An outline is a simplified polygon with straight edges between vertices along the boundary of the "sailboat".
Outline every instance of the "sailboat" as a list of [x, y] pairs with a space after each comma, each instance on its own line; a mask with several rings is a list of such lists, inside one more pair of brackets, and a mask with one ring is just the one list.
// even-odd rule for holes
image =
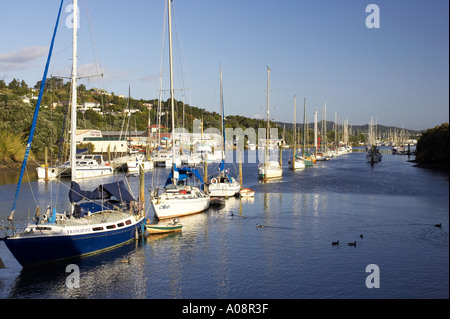
[[[172, 168], [161, 193], [159, 187], [151, 191], [151, 203], [155, 214], [158, 219], [162, 219], [173, 218], [201, 212], [209, 208], [210, 202], [210, 196], [205, 193], [205, 187], [204, 182], [200, 174], [196, 169], [187, 167], [183, 168], [177, 168], [176, 160], [172, 162]], [[172, 60], [172, 34], [171, 11], [171, 0], [168, 0], [168, 18], [169, 40], [169, 56], [170, 78], [170, 92], [172, 120], [172, 159], [176, 159], [175, 142], [174, 134], [175, 132], [174, 107], [173, 65]], [[200, 181], [201, 189], [189, 183], [192, 179]]]
[[294, 96], [294, 139], [293, 156], [289, 160], [288, 159], [289, 167], [294, 170], [303, 169], [305, 168], [305, 164], [303, 160], [300, 156], [298, 156], [296, 148], [297, 144], [296, 123], [296, 96]]
[[222, 119], [222, 129], [223, 145], [222, 158], [219, 170], [218, 176], [214, 176], [211, 180], [211, 184], [209, 186], [210, 197], [226, 197], [235, 196], [241, 190], [241, 185], [237, 182], [235, 178], [231, 176], [225, 171], [224, 164], [224, 157], [226, 149], [225, 139], [224, 122], [224, 115], [222, 81], [222, 68], [220, 68], [220, 104]]
[[266, 139], [266, 144], [264, 148], [264, 162], [258, 165], [258, 178], [264, 180], [278, 178], [282, 177], [282, 168], [279, 162], [269, 160], [269, 146], [270, 132], [269, 109], [269, 99], [270, 77], [270, 69], [271, 68], [267, 67], [267, 116]]
[[[144, 231], [145, 212], [142, 201], [135, 199], [123, 181], [117, 181], [100, 185], [92, 191], [83, 191], [75, 180], [77, 165], [71, 165], [71, 188], [69, 192], [69, 197], [71, 209], [67, 212], [58, 212], [56, 207], [48, 206], [45, 214], [41, 216], [39, 207], [37, 207], [33, 222], [29, 222], [24, 228], [20, 228], [14, 224], [14, 216], [18, 195], [33, 137], [38, 115], [46, 78], [63, 2], [61, 1], [57, 20], [42, 81], [23, 163], [10, 216], [6, 227], [0, 227], [9, 231], [6, 236], [1, 238], [17, 261], [24, 267], [74, 258], [97, 253], [114, 248], [135, 239], [135, 237]], [[73, 0], [73, 45], [72, 92], [71, 131], [75, 133], [76, 127], [77, 67], [77, 23], [78, 9], [77, 0]], [[76, 153], [75, 134], [71, 135], [71, 163], [75, 163]]]
[[369, 127], [369, 144], [367, 147], [366, 161], [371, 164], [379, 162], [382, 160], [382, 155], [379, 149], [376, 144], [376, 128], [374, 133], [373, 124], [373, 120], [371, 117], [371, 121]]
[[313, 166], [313, 161], [310, 156], [310, 155], [306, 153], [306, 134], [307, 130], [306, 125], [307, 120], [306, 117], [306, 98], [304, 98], [304, 111], [303, 124], [303, 143], [302, 154], [303, 155], [299, 156], [301, 160], [303, 160], [305, 167], [309, 167]]
[[[105, 162], [101, 154], [80, 154], [76, 155], [75, 162], [77, 167], [75, 179], [79, 179], [102, 177], [112, 175], [114, 172], [113, 168], [110, 164]], [[50, 166], [46, 168], [45, 166], [40, 166], [36, 168], [38, 178], [40, 179], [64, 177], [71, 177], [72, 173], [71, 166], [71, 161], [67, 161], [60, 165]]]
[[113, 166], [122, 170], [126, 169], [127, 173], [134, 173], [138, 172], [141, 166], [145, 172], [154, 168], [154, 164], [152, 160], [147, 158], [144, 154], [138, 153], [140, 151], [132, 150], [131, 145], [131, 133], [130, 131], [131, 127], [130, 123], [131, 113], [130, 99], [131, 100], [130, 86], [129, 85], [128, 104], [128, 125], [127, 123], [128, 129], [128, 145], [127, 147], [128, 151], [126, 155], [117, 158], [113, 160]]

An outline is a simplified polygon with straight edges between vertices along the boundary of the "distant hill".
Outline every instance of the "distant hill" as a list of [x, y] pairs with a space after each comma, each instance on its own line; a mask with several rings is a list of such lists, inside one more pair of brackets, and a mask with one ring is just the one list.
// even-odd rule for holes
[[[399, 132], [403, 130], [407, 131], [410, 135], [418, 135], [425, 131], [423, 130], [411, 130], [406, 128], [402, 128], [391, 126], [387, 126], [379, 124], [378, 123], [377, 128], [378, 133], [383, 133], [391, 131], [392, 132], [396, 131]], [[369, 125], [367, 124], [361, 125], [357, 125], [349, 124], [349, 128], [352, 130], [353, 134], [363, 133], [367, 133], [369, 130]], [[293, 130], [293, 123], [275, 122], [277, 126], [283, 128], [284, 125], [287, 130]], [[335, 122], [331, 121], [326, 121], [326, 127], [327, 131], [334, 130]], [[313, 129], [315, 123], [311, 122], [307, 124], [309, 129]], [[303, 123], [297, 123], [297, 129], [299, 126], [303, 129]], [[319, 131], [322, 127], [321, 122], [318, 122]], [[340, 123], [338, 127], [342, 129], [342, 123]]]

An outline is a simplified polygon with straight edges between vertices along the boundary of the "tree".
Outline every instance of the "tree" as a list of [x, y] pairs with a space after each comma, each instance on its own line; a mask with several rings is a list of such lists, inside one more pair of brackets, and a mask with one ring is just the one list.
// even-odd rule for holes
[[422, 164], [429, 164], [433, 163], [440, 164], [449, 164], [449, 123], [444, 123], [439, 126], [437, 126], [424, 132], [418, 141], [416, 149], [416, 161]]
[[16, 89], [20, 88], [20, 82], [16, 79], [15, 78], [9, 83], [8, 88], [12, 90], [16, 90]]

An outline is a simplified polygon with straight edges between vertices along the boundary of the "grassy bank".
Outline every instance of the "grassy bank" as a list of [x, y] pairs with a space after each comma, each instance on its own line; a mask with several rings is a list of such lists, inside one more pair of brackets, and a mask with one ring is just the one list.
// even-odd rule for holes
[[0, 131], [0, 163], [1, 167], [15, 167], [19, 165], [23, 161], [25, 152], [25, 146], [20, 136], [11, 133], [6, 131]]

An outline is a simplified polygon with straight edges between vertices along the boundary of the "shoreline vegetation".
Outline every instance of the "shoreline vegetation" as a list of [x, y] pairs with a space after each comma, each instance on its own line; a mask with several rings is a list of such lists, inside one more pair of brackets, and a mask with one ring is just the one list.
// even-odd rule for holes
[[449, 133], [449, 123], [443, 123], [443, 124], [427, 130], [423, 133], [418, 141], [416, 148], [416, 157], [414, 161], [415, 165], [418, 167], [442, 171], [449, 173], [450, 156], [449, 145], [450, 134]]

